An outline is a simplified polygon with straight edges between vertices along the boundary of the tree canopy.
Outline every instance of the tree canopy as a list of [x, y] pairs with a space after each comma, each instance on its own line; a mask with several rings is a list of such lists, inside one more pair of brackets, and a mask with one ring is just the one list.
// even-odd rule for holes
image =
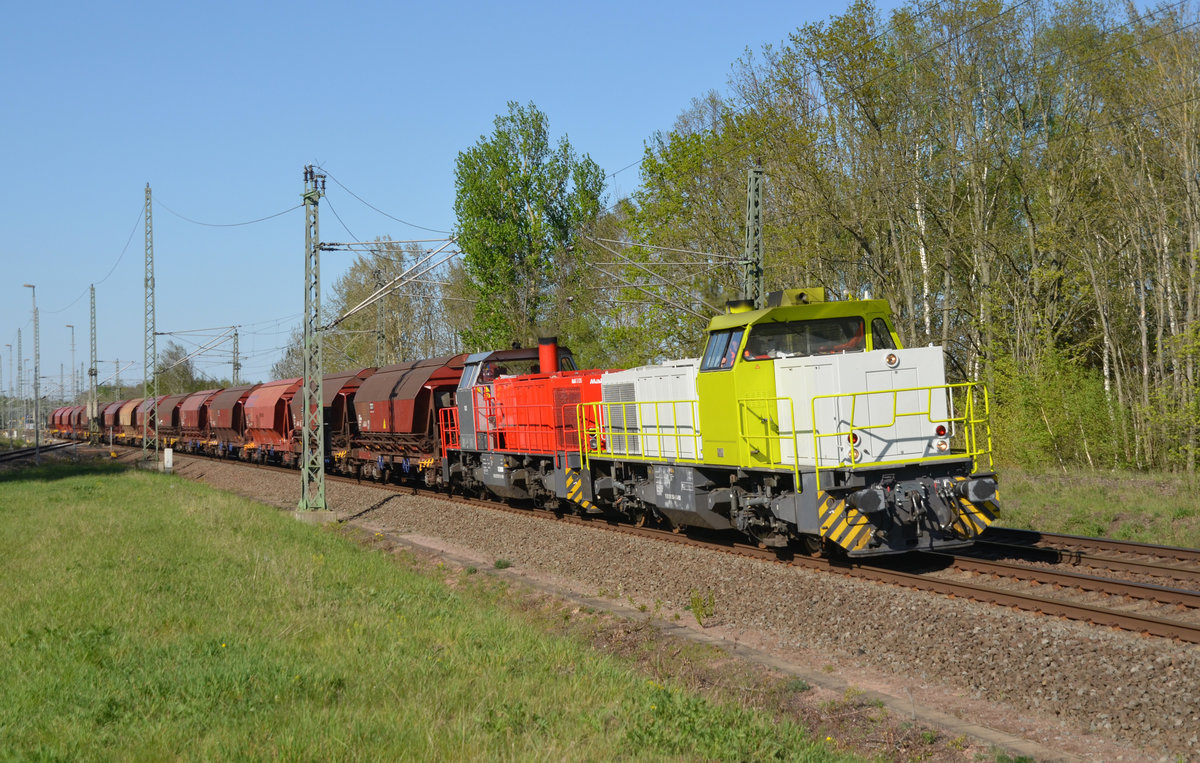
[[159, 352], [155, 373], [158, 383], [159, 394], [181, 394], [194, 392], [220, 385], [198, 373], [187, 349], [173, 340], [168, 342], [165, 348]]
[[586, 154], [579, 158], [566, 136], [552, 144], [547, 116], [534, 105], [509, 102], [507, 114], [496, 117], [494, 132], [459, 154], [455, 167], [457, 231], [466, 285], [474, 300], [474, 320], [462, 337], [469, 348], [504, 347], [515, 341], [529, 343], [540, 333], [556, 330], [556, 290], [575, 269], [572, 247], [582, 226], [592, 225], [602, 210], [605, 174]]

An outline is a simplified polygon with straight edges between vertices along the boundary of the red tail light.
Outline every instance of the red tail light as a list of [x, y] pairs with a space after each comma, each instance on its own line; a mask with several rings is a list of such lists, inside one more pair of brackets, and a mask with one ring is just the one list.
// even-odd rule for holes
[[851, 445], [857, 445], [859, 441], [859, 436], [855, 433], [851, 432], [848, 437], [848, 440]]
[[940, 437], [944, 437], [947, 433], [947, 429], [945, 425], [939, 424], [935, 430], [936, 436]]

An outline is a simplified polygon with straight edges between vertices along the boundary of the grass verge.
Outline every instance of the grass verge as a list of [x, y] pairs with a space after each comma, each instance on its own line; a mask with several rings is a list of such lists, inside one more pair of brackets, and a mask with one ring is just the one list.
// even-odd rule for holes
[[1200, 547], [1200, 502], [1195, 481], [1181, 475], [1097, 472], [1037, 472], [1008, 467], [1000, 472], [1002, 506], [998, 524], [1013, 527], [1188, 547]]
[[840, 754], [808, 736], [800, 726], [643, 677], [622, 661], [596, 652], [582, 639], [528, 627], [528, 619], [495, 605], [505, 589], [493, 583], [448, 587], [436, 576], [361, 549], [342, 535], [306, 526], [263, 506], [180, 479], [86, 463], [0, 473], [0, 749], [15, 757], [60, 759], [163, 758], [593, 759], [642, 758], [829, 760]]

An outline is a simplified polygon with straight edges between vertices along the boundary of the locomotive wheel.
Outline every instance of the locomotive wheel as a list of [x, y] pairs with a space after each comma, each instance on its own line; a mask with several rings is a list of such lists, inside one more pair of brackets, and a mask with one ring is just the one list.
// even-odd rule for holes
[[635, 513], [634, 518], [633, 525], [638, 528], [644, 527], [647, 519], [645, 511], [639, 511]]
[[805, 534], [800, 537], [802, 537], [804, 552], [810, 556], [817, 556], [821, 554], [823, 549], [823, 540], [820, 536], [811, 534]]

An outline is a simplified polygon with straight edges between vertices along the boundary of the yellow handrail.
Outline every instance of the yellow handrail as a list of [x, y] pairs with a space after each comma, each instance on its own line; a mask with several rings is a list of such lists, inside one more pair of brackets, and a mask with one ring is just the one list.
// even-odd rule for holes
[[[959, 452], [948, 451], [941, 455], [922, 455], [887, 461], [873, 461], [868, 465], [875, 467], [957, 459], [968, 457], [973, 460], [973, 471], [980, 471], [980, 457], [987, 456], [987, 471], [992, 470], [990, 420], [990, 404], [986, 386], [980, 382], [964, 382], [952, 384], [814, 396], [811, 401], [813, 452], [816, 477], [819, 485], [821, 469], [840, 468], [853, 470], [863, 465], [852, 459], [849, 464], [839, 463], [835, 466], [821, 466], [820, 440], [827, 438], [845, 437], [854, 442], [862, 440], [855, 437], [856, 433], [894, 426], [899, 418], [924, 416], [929, 424], [961, 425], [965, 448]], [[820, 400], [837, 400], [850, 398], [849, 429], [838, 429], [832, 432], [818, 432], [816, 409]], [[855, 425], [859, 398], [890, 395], [892, 404], [892, 419], [886, 422], [874, 422], [860, 426]], [[901, 413], [899, 395], [906, 393], [925, 393], [926, 404], [923, 410], [913, 410]], [[950, 405], [946, 418], [935, 418], [933, 412], [933, 396], [938, 390], [948, 394]], [[959, 416], [953, 415], [953, 401], [956, 390], [963, 392], [963, 413]], [[982, 394], [982, 416], [977, 416], [976, 393]], [[982, 426], [985, 445], [980, 446], [977, 428]], [[952, 430], [947, 432], [947, 437], [952, 437], [957, 433]]]
[[[738, 432], [739, 438], [745, 442], [750, 451], [762, 454], [768, 466], [775, 468], [790, 467], [793, 472], [795, 489], [800, 489], [799, 466], [799, 444], [795, 422], [795, 400], [789, 397], [739, 398]], [[791, 435], [781, 434], [780, 422], [772, 418], [770, 407], [777, 411], [780, 403], [785, 403], [788, 407], [788, 420], [792, 422]], [[779, 452], [782, 453], [782, 443], [790, 438], [792, 444], [793, 461], [790, 465], [780, 459], [776, 460], [772, 458], [771, 444], [775, 441], [779, 446]], [[748, 434], [745, 425], [747, 411], [764, 425], [764, 432], [760, 434]], [[766, 403], [770, 406], [764, 419], [751, 409], [751, 403]], [[752, 441], [761, 439], [765, 445], [763, 450], [756, 449]]]
[[[580, 404], [577, 409], [577, 425], [581, 453], [585, 464], [594, 456], [619, 456], [626, 459], [652, 462], [701, 463], [701, 434], [699, 430], [698, 400], [661, 400], [655, 401], [592, 402]], [[633, 437], [638, 439], [637, 453], [631, 453], [630, 442]], [[683, 456], [685, 444], [690, 444], [692, 457]], [[618, 439], [625, 444], [623, 448], [613, 448]], [[646, 442], [653, 442], [655, 447], [646, 447]], [[682, 431], [691, 428], [691, 433]]]
[[[992, 470], [989, 396], [985, 385], [977, 381], [942, 385], [814, 396], [810, 400], [813, 453], [817, 484], [821, 485], [819, 473], [833, 468], [854, 469], [869, 465], [855, 462], [822, 465], [820, 445], [823, 440], [894, 426], [900, 418], [922, 416], [931, 424], [960, 426], [965, 448], [936, 455], [924, 454], [886, 461], [871, 461], [870, 467], [971, 458], [974, 470], [980, 472], [981, 459], [986, 456], [986, 470]], [[649, 462], [703, 463], [697, 400], [665, 400], [661, 401], [594, 402], [577, 405], [576, 412], [580, 453], [586, 465], [592, 456], [612, 457]], [[750, 450], [763, 454], [766, 467], [791, 469], [798, 487], [800, 483], [800, 431], [795, 417], [796, 399], [783, 396], [738, 399], [738, 435]], [[850, 407], [849, 428], [822, 433], [816, 413], [818, 401], [848, 399]], [[889, 421], [855, 425], [860, 398], [890, 394], [893, 412]], [[923, 393], [925, 405], [921, 410], [900, 411], [900, 394]], [[949, 395], [950, 405], [946, 419], [933, 416], [933, 398], [938, 391]], [[763, 432], [749, 432], [745, 420], [750, 413], [762, 424]], [[953, 403], [956, 392], [963, 395], [962, 415], [955, 415]], [[783, 443], [791, 441], [791, 464], [782, 460]], [[685, 444], [691, 444], [691, 457], [682, 456]], [[786, 418], [779, 416], [779, 404], [786, 405]], [[630, 438], [638, 438], [638, 447], [629, 448]], [[766, 402], [765, 416], [754, 410]], [[954, 437], [958, 432], [951, 428], [946, 437]], [[778, 456], [773, 453], [772, 444], [778, 444]], [[783, 424], [790, 422], [790, 430], [781, 429]], [[670, 420], [662, 424], [669, 410]], [[613, 446], [619, 440], [625, 447]], [[982, 396], [982, 407], [975, 398]]]

